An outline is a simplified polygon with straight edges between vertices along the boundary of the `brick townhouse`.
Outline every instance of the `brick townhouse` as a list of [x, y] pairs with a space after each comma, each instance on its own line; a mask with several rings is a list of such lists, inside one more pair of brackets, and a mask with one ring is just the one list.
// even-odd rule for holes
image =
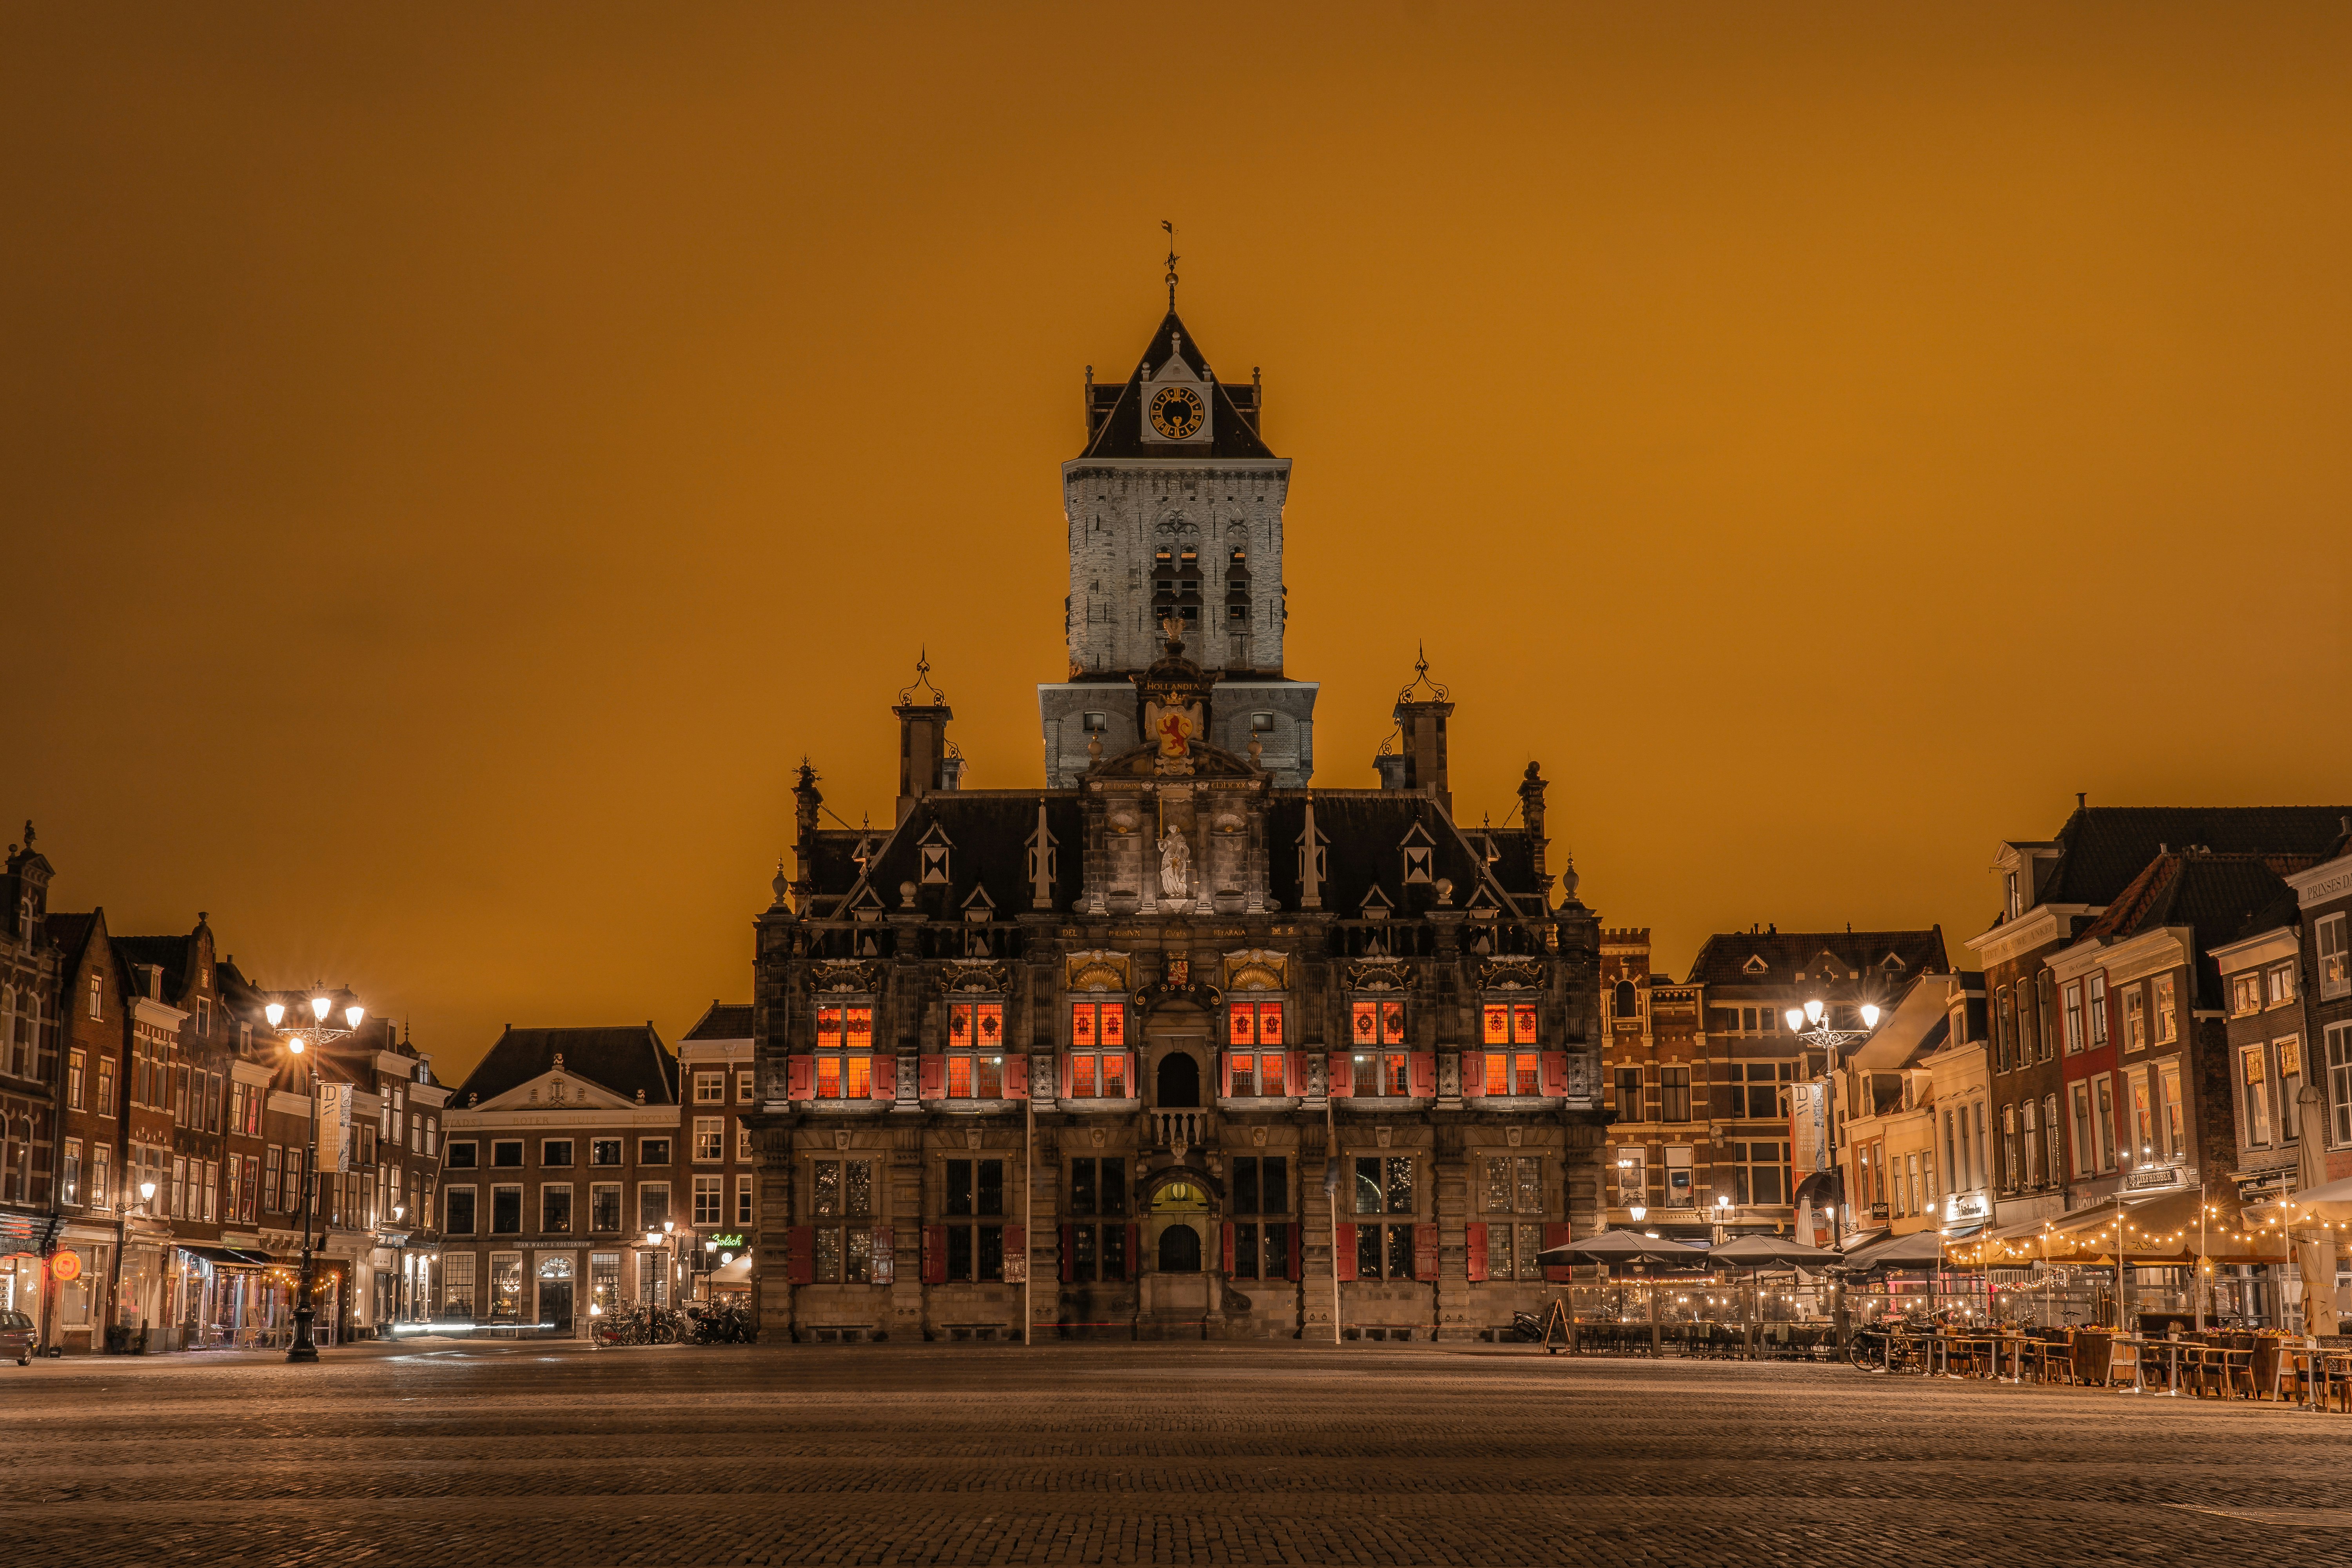
[[585, 1332], [593, 1317], [634, 1303], [676, 1304], [687, 1278], [684, 1258], [694, 1234], [685, 1215], [696, 1168], [680, 1144], [679, 1063], [650, 1024], [612, 1027], [508, 1028], [455, 1091], [444, 1115], [446, 1134], [441, 1152], [442, 1314], [504, 1330], [566, 1337]]
[[35, 847], [35, 827], [27, 821], [22, 844], [11, 845], [5, 863], [5, 911], [0, 911], [0, 1310], [22, 1310], [37, 1319], [44, 1313], [44, 1252], [54, 1241], [58, 1152], [56, 1084], [60, 1028], [60, 958], [49, 932], [47, 901], [55, 868]]
[[2222, 997], [2210, 950], [2231, 941], [2258, 908], [2283, 890], [2279, 877], [2316, 861], [2340, 835], [2347, 807], [2090, 807], [2080, 804], [2053, 840], [2001, 844], [1994, 868], [2002, 879], [2002, 910], [1995, 924], [1969, 943], [1984, 963], [1990, 1032], [1997, 1222], [2004, 1227], [2048, 1220], [2126, 1188], [2147, 1191], [2208, 1181], [2236, 1167]]
[[695, 1237], [688, 1261], [696, 1276], [696, 1293], [748, 1291], [751, 1267], [749, 1244], [757, 1228], [757, 1163], [746, 1116], [756, 1110], [756, 1078], [751, 1006], [715, 1001], [680, 1039], [677, 1052], [682, 1100], [681, 1131], [689, 1173], [685, 1215]]

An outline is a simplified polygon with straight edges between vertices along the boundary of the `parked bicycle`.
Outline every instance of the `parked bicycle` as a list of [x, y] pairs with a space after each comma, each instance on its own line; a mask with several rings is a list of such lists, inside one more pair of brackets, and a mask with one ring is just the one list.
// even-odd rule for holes
[[672, 1308], [641, 1304], [621, 1308], [603, 1317], [595, 1333], [599, 1342], [609, 1345], [664, 1344], [677, 1343], [680, 1338], [680, 1317]]
[[755, 1329], [751, 1315], [746, 1308], [732, 1301], [722, 1301], [688, 1309], [694, 1342], [701, 1344], [753, 1342]]

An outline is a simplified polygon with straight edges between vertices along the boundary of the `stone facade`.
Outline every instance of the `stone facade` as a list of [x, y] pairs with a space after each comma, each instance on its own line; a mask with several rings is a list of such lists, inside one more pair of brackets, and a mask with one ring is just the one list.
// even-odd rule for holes
[[[1385, 789], [1310, 791], [1313, 685], [1281, 676], [1281, 511], [1288, 469], [1258, 438], [1256, 390], [1217, 384], [1171, 311], [1129, 384], [1088, 390], [1088, 450], [1064, 469], [1071, 527], [1070, 679], [1040, 688], [1048, 752], [1045, 788], [962, 791], [957, 772], [915, 772], [891, 833], [827, 830], [813, 768], [796, 784], [798, 868], [759, 919], [752, 1018], [760, 1110], [746, 1118], [761, 1163], [753, 1286], [762, 1335], [776, 1340], [1492, 1336], [1546, 1296], [1542, 1248], [1598, 1226], [1601, 1129], [1599, 919], [1546, 868], [1542, 776], [1529, 764], [1517, 827], [1465, 829], [1453, 820], [1444, 769], [1445, 698], [1398, 697], [1411, 761]], [[1160, 385], [1181, 383], [1207, 409], [1192, 442], [1145, 434]], [[945, 705], [903, 705], [900, 723], [944, 723]]]

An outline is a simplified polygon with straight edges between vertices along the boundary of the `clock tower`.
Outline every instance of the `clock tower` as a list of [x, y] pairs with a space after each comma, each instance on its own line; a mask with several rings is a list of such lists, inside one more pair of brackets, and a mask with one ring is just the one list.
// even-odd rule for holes
[[1208, 721], [1212, 743], [1244, 755], [1254, 739], [1280, 787], [1304, 787], [1311, 775], [1314, 683], [1292, 680], [1284, 674], [1283, 516], [1290, 468], [1261, 438], [1261, 385], [1220, 381], [1172, 307], [1128, 379], [1086, 385], [1087, 447], [1063, 468], [1070, 584], [1065, 612], [1069, 679], [1039, 687], [1048, 784], [1066, 788], [1088, 764], [1090, 741], [1114, 754], [1140, 740], [1130, 675], [1148, 669], [1164, 647], [1163, 623], [1180, 620], [1189, 657], [1221, 673]]

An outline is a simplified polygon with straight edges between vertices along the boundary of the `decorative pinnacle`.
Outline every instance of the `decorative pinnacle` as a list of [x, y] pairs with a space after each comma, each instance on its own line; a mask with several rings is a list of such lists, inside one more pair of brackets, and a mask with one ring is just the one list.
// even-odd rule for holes
[[1161, 226], [1169, 237], [1170, 248], [1166, 260], [1166, 274], [1165, 279], [1169, 291], [1169, 305], [1171, 312], [1174, 309], [1176, 286], [1179, 280], [1176, 266], [1180, 258], [1173, 247], [1175, 231], [1171, 221], [1163, 220]]
[[[1407, 684], [1401, 691], [1397, 700], [1400, 705], [1423, 700], [1444, 702], [1451, 700], [1449, 689], [1443, 684], [1431, 680], [1428, 676], [1429, 666], [1425, 655], [1425, 645], [1417, 642], [1417, 654], [1414, 680]], [[1413, 695], [1415, 687], [1426, 686], [1432, 695], [1425, 699], [1416, 699]]]
[[[899, 691], [898, 706], [926, 706], [943, 707], [949, 705], [945, 694], [930, 682], [926, 647], [919, 651], [917, 668], [917, 680]], [[930, 701], [918, 704], [915, 694], [919, 690], [929, 690]]]

